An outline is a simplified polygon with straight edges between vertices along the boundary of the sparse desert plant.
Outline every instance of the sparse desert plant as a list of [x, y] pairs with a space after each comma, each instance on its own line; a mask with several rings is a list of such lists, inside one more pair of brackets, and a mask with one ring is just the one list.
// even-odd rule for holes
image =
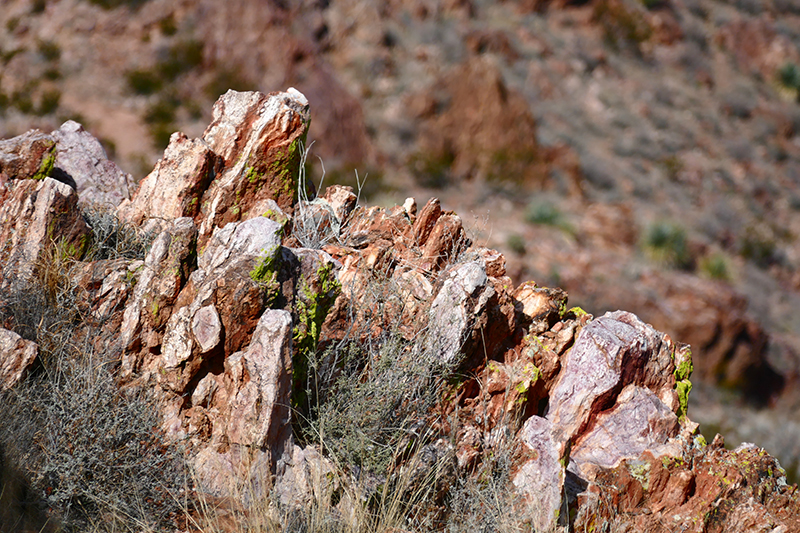
[[112, 208], [100, 205], [92, 205], [83, 209], [82, 214], [84, 219], [92, 230], [92, 237], [84, 259], [89, 260], [118, 259], [143, 259], [156, 235], [149, 233], [144, 233], [131, 225], [120, 221]]
[[159, 429], [160, 419], [151, 399], [139, 391], [119, 391], [110, 372], [111, 367], [88, 352], [73, 351], [51, 368], [38, 374], [3, 396], [4, 420], [0, 438], [11, 458], [22, 469], [32, 486], [68, 531], [85, 531], [91, 528], [103, 531], [159, 531], [179, 515], [187, 483], [183, 458], [179, 447], [166, 447]]
[[795, 63], [787, 62], [777, 71], [777, 79], [779, 84], [785, 89], [792, 92], [800, 102], [800, 69]]
[[[0, 396], [4, 417], [0, 432], [0, 442], [9, 460], [21, 470], [34, 492], [45, 502], [65, 531], [159, 531], [172, 523], [185, 507], [187, 481], [183, 456], [179, 446], [167, 446], [159, 429], [161, 420], [154, 398], [137, 389], [120, 391], [112, 374], [117, 362], [107, 360], [91, 349], [91, 333], [77, 328], [81, 318], [71, 280], [71, 270], [80, 254], [61, 241], [49, 247], [36, 264], [36, 277], [27, 285], [0, 296], [1, 312], [16, 332], [40, 345], [37, 362], [28, 378]], [[98, 255], [106, 255], [117, 246], [105, 240], [99, 245]]]
[[684, 228], [674, 223], [661, 221], [651, 225], [645, 233], [643, 246], [648, 256], [655, 261], [670, 267], [685, 269], [689, 268], [693, 262], [689, 251], [687, 235]]
[[520, 235], [516, 233], [513, 233], [508, 236], [506, 240], [506, 244], [510, 250], [519, 255], [524, 255], [526, 252], [525, 242], [524, 238]]
[[699, 269], [702, 274], [711, 279], [725, 281], [729, 281], [731, 278], [731, 274], [728, 260], [725, 255], [719, 253], [715, 253], [704, 257], [699, 261]]

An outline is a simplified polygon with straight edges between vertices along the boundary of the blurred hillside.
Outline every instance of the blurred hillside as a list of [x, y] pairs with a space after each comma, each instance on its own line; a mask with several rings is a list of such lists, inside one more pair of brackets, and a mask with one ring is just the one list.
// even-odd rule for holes
[[362, 192], [374, 202], [402, 203], [406, 196], [438, 196], [446, 208], [475, 215], [465, 223], [477, 240], [506, 252], [512, 277], [567, 289], [571, 302], [597, 315], [608, 309], [627, 309], [695, 349], [695, 390], [692, 415], [706, 428], [724, 429], [732, 446], [739, 439], [759, 442], [794, 469], [800, 456], [800, 398], [796, 392], [800, 370], [800, 39], [800, 0], [525, 0], [513, 3], [476, 0], [337, 1], [167, 0], [4, 0], [0, 12], [0, 137], [8, 138], [35, 126], [49, 132], [67, 119], [77, 120], [104, 142], [110, 157], [139, 180], [152, 168], [174, 130], [199, 137], [216, 98], [228, 89], [272, 91], [294, 86], [306, 95], [312, 108], [313, 171], [319, 181], [324, 161], [326, 183], [356, 184], [354, 169], [368, 176]]

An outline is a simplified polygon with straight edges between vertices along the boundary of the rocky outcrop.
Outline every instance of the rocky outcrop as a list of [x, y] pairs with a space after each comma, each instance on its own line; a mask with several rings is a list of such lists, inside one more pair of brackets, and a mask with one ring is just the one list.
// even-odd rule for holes
[[[174, 134], [161, 162], [116, 213], [135, 230], [156, 233], [144, 258], [95, 260], [83, 254], [90, 230], [82, 220], [75, 189], [48, 177], [40, 180], [19, 170], [5, 172], [0, 228], [4, 257], [1, 297], [35, 283], [50, 242], [66, 243], [73, 265], [68, 274], [82, 318], [75, 333], [110, 359], [120, 388], [156, 391], [162, 430], [169, 442], [186, 446], [200, 491], [220, 497], [258, 493], [273, 485], [283, 506], [303, 506], [317, 489], [334, 491], [351, 482], [332, 474], [336, 468], [312, 442], [298, 447], [296, 413], [306, 416], [323, 372], [335, 377], [346, 362], [335, 351], [346, 344], [356, 357], [365, 357], [358, 347], [383, 342], [390, 336], [403, 341], [401, 356], [424, 362], [448, 377], [448, 390], [423, 413], [402, 452], [392, 458], [387, 476], [402, 473], [408, 498], [433, 474], [432, 505], [442, 505], [458, 474], [469, 477], [494, 456], [507, 452], [511, 460], [505, 483], [515, 497], [515, 518], [540, 532], [571, 524], [588, 530], [617, 523], [653, 528], [660, 520], [705, 531], [718, 527], [796, 527], [799, 505], [776, 460], [752, 447], [729, 452], [706, 444], [687, 412], [692, 368], [691, 351], [628, 312], [616, 311], [597, 318], [567, 304], [567, 293], [528, 282], [515, 288], [506, 274], [503, 255], [470, 242], [460, 218], [433, 198], [418, 210], [414, 198], [389, 209], [359, 206], [351, 189], [333, 186], [311, 202], [297, 201], [298, 166], [308, 119], [307, 101], [299, 92], [265, 94], [229, 92], [216, 103], [214, 120], [200, 140]], [[0, 383], [5, 389], [20, 380], [36, 355], [36, 345], [2, 329]], [[42, 150], [18, 141], [8, 169], [42, 168]], [[356, 365], [383, 365], [369, 357]]]

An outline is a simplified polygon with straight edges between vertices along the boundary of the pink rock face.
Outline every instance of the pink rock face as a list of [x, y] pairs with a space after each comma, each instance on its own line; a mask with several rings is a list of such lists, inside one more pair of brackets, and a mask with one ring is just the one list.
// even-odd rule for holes
[[298, 195], [298, 169], [310, 119], [308, 101], [300, 92], [290, 88], [287, 92], [264, 95], [260, 93], [238, 93], [230, 90], [218, 100], [213, 109], [213, 120], [204, 133], [203, 140], [223, 161], [223, 166], [202, 198], [201, 209], [203, 221], [200, 225], [201, 236], [208, 236], [215, 227], [221, 227], [230, 222], [260, 216], [263, 212], [252, 212], [252, 208], [262, 203], [264, 199], [272, 198], [283, 211], [291, 212]]
[[256, 92], [229, 91], [218, 100], [214, 107], [214, 118], [201, 139], [190, 140], [181, 133], [175, 133], [157, 166], [142, 182], [130, 201], [122, 202], [118, 211], [120, 219], [139, 225], [148, 220], [170, 219], [191, 216], [199, 227], [201, 244], [208, 240], [215, 227], [263, 215], [269, 200], [276, 202], [279, 208], [290, 212], [297, 199], [298, 169], [309, 122], [308, 102], [300, 92], [290, 89], [286, 92], [266, 95]]
[[629, 385], [620, 393], [613, 408], [600, 414], [591, 422], [588, 430], [572, 448], [569, 458], [576, 463], [584, 477], [590, 477], [590, 470], [595, 466], [611, 468], [617, 465], [622, 459], [637, 457], [646, 450], [660, 457], [661, 452], [673, 455], [679, 455], [680, 449], [679, 445], [667, 446], [668, 440], [678, 435], [680, 425], [677, 417], [651, 390], [633, 385]]
[[547, 418], [553, 423], [556, 439], [564, 445], [585, 432], [591, 425], [599, 413], [613, 406], [621, 389], [630, 384], [645, 385], [660, 396], [664, 389], [671, 390], [675, 383], [673, 358], [674, 351], [664, 335], [657, 332], [630, 313], [613, 312], [596, 319], [583, 328], [565, 362], [551, 394]]
[[130, 201], [126, 201], [119, 206], [118, 215], [120, 219], [138, 226], [148, 219], [164, 219], [168, 220], [181, 217], [196, 217], [200, 211], [200, 203], [203, 195], [219, 168], [219, 158], [202, 140], [190, 140], [181, 133], [174, 133], [171, 138], [162, 158], [158, 162], [155, 168], [140, 184], [138, 189]]
[[562, 502], [562, 494], [565, 477], [565, 470], [561, 460], [558, 443], [553, 439], [553, 426], [548, 420], [537, 416], [534, 416], [527, 420], [517, 437], [520, 442], [518, 449], [523, 461], [512, 477], [512, 484], [525, 502], [520, 511], [533, 526], [535, 531], [553, 531], [558, 523]]
[[124, 200], [129, 199], [136, 187], [131, 175], [122, 171], [116, 164], [108, 159], [100, 142], [75, 121], [68, 120], [50, 135], [57, 141], [55, 168], [64, 173], [74, 182], [81, 204], [98, 204], [116, 207]]
[[18, 287], [31, 281], [36, 269], [36, 262], [44, 252], [58, 242], [63, 242], [64, 250], [77, 258], [82, 254], [88, 241], [89, 229], [77, 208], [78, 195], [73, 188], [49, 177], [42, 180], [14, 180], [5, 194], [0, 194], [0, 221], [4, 221], [0, 229], [0, 263], [2, 270], [0, 287], [5, 288], [11, 286]]
[[0, 391], [7, 390], [11, 388], [21, 380], [35, 360], [38, 354], [38, 346], [33, 342], [23, 339], [15, 332], [0, 328]]

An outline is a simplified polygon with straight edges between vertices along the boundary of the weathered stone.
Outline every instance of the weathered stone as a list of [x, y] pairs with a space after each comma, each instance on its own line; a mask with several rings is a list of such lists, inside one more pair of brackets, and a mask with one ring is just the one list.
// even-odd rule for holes
[[126, 305], [121, 326], [120, 349], [123, 353], [121, 375], [124, 379], [132, 379], [148, 363], [151, 351], [160, 346], [164, 332], [163, 326], [171, 319], [174, 304], [181, 290], [187, 281], [196, 261], [196, 246], [197, 230], [191, 218], [183, 217], [171, 221], [167, 227], [154, 241], [141, 268], [136, 274], [136, 283], [132, 296]]
[[90, 231], [77, 208], [77, 194], [73, 188], [49, 177], [42, 180], [14, 180], [14, 184], [9, 184], [5, 195], [0, 196], [0, 263], [2, 270], [1, 288], [20, 287], [32, 280], [39, 260], [43, 258], [43, 253], [56, 245], [61, 246], [61, 250], [53, 253], [80, 258], [88, 243]]
[[230, 494], [242, 480], [267, 478], [275, 474], [278, 464], [292, 449], [291, 413], [290, 407], [292, 367], [291, 363], [292, 343], [291, 316], [287, 311], [269, 310], [262, 316], [246, 350], [232, 354], [226, 358], [222, 386], [227, 390], [214, 400], [211, 422], [213, 426], [212, 444], [226, 444], [227, 451], [217, 451], [214, 446], [208, 446], [195, 458], [195, 464], [203, 489], [215, 495]]
[[264, 95], [260, 93], [243, 93], [229, 91], [218, 100], [213, 109], [213, 120], [204, 133], [203, 141], [224, 160], [224, 167], [201, 200], [203, 221], [200, 226], [200, 235], [209, 236], [215, 227], [222, 227], [229, 222], [243, 220], [264, 214], [251, 209], [264, 198], [272, 198], [283, 211], [290, 212], [297, 199], [299, 164], [310, 118], [307, 99], [299, 92], [291, 87], [287, 92]]
[[517, 436], [517, 449], [515, 453], [519, 458], [520, 463], [510, 477], [516, 491], [522, 498], [524, 505], [519, 510], [524, 521], [529, 521], [535, 531], [553, 531], [559, 522], [562, 509], [562, 494], [565, 478], [565, 469], [559, 449], [559, 443], [553, 439], [553, 428], [551, 422], [538, 416], [534, 416], [527, 420]]
[[279, 465], [279, 469], [282, 473], [277, 478], [274, 489], [277, 499], [281, 504], [290, 508], [304, 508], [313, 502], [315, 498], [319, 501], [329, 498], [339, 486], [334, 465], [326, 458], [320, 454], [316, 447], [312, 446], [301, 448], [296, 445], [292, 447], [291, 453], [286, 455]]
[[55, 153], [55, 165], [52, 177], [61, 181], [72, 180], [78, 193], [80, 204], [96, 204], [116, 207], [124, 200], [129, 199], [136, 187], [131, 175], [122, 171], [116, 164], [108, 159], [100, 142], [75, 121], [68, 120], [50, 134], [57, 142]]
[[538, 334], [548, 330], [560, 319], [560, 315], [566, 310], [567, 294], [562, 290], [557, 288], [553, 289], [539, 287], [533, 282], [525, 282], [515, 290], [513, 296], [518, 311], [524, 316], [524, 320], [531, 324], [530, 329], [532, 333]]
[[208, 305], [199, 309], [193, 316], [191, 329], [195, 339], [199, 345], [202, 353], [206, 353], [210, 351], [219, 344], [221, 336], [221, 324], [218, 312], [213, 305]]
[[7, 390], [16, 385], [19, 381], [23, 379], [28, 370], [34, 362], [38, 354], [38, 344], [24, 339], [14, 332], [0, 327], [0, 391]]
[[458, 361], [464, 345], [469, 338], [477, 316], [484, 312], [489, 298], [493, 295], [494, 289], [486, 285], [488, 281], [483, 265], [478, 262], [470, 262], [454, 267], [449, 273], [431, 306], [429, 314], [430, 324], [430, 337], [435, 344], [434, 352], [442, 363], [449, 364]]
[[357, 204], [357, 196], [353, 193], [353, 187], [337, 185], [327, 187], [323, 198], [331, 207], [340, 223], [345, 223], [350, 214], [355, 208]]
[[8, 180], [25, 179], [42, 180], [50, 175], [54, 166], [55, 158], [55, 146], [56, 142], [53, 137], [38, 130], [31, 130], [23, 134], [8, 140], [0, 140], [0, 195]]
[[592, 467], [614, 468], [623, 459], [637, 457], [647, 450], [657, 457], [665, 454], [673, 456], [681, 456], [681, 446], [677, 443], [667, 444], [670, 439], [677, 436], [680, 428], [677, 416], [651, 390], [633, 385], [628, 385], [620, 393], [613, 408], [597, 415], [587, 430], [573, 446], [569, 458], [575, 462], [582, 477], [591, 479]]
[[183, 133], [173, 133], [163, 156], [149, 175], [143, 179], [131, 200], [122, 202], [118, 209], [118, 215], [121, 220], [138, 226], [150, 219], [163, 219], [167, 221], [182, 217], [198, 218], [203, 195], [211, 182], [221, 169], [219, 157], [201, 140], [189, 140]]
[[425, 245], [437, 221], [441, 216], [442, 212], [440, 202], [438, 198], [431, 198], [421, 210], [414, 223], [414, 235], [416, 239], [416, 243], [419, 247]]
[[632, 383], [648, 387], [659, 397], [670, 394], [675, 385], [674, 347], [667, 338], [629, 313], [613, 312], [594, 320], [582, 329], [567, 357], [550, 397], [548, 419], [552, 422], [556, 432], [556, 439], [564, 445], [583, 433], [599, 413], [614, 405], [619, 390]]

